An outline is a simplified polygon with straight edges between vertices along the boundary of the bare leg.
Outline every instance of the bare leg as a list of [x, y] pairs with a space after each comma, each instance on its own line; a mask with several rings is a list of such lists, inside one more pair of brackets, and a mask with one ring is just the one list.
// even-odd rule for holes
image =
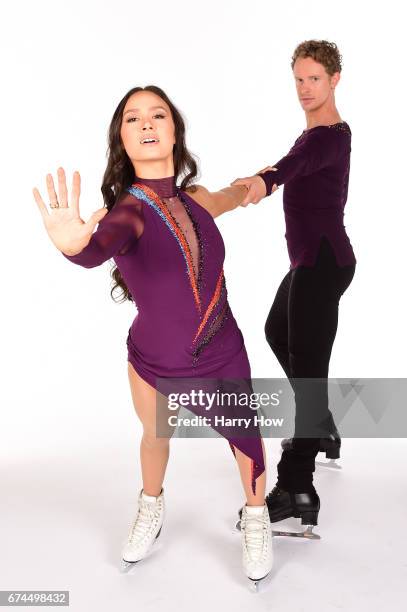
[[[256, 495], [253, 494], [251, 483], [251, 459], [234, 446], [236, 459], [238, 464], [248, 506], [255, 505], [257, 506], [264, 505], [265, 501], [266, 473], [266, 469], [260, 477], [256, 479]], [[261, 439], [262, 446], [265, 466], [266, 464], [266, 455], [263, 438]]]
[[128, 374], [133, 402], [136, 412], [142, 423], [143, 427], [143, 434], [140, 446], [140, 456], [142, 472], [143, 490], [147, 495], [156, 496], [160, 494], [164, 478], [169, 456], [169, 438], [160, 438], [156, 437], [156, 401], [157, 391], [139, 376], [129, 361], [128, 361]]
[[[128, 361], [128, 372], [131, 391], [135, 410], [143, 425], [143, 434], [140, 447], [140, 454], [143, 484], [143, 488], [146, 494], [156, 496], [160, 494], [169, 456], [169, 438], [156, 438], [156, 397], [157, 391], [137, 374], [132, 365]], [[237, 461], [248, 505], [264, 505], [266, 477], [266, 471], [256, 480], [256, 495], [253, 495], [251, 484], [251, 459], [234, 446]], [[264, 439], [261, 439], [263, 451], [265, 457]]]

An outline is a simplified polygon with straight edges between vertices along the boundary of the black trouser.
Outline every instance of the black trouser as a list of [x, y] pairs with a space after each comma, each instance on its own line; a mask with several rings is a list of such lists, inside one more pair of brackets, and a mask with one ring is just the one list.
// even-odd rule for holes
[[[278, 289], [265, 325], [266, 338], [292, 385], [295, 393], [296, 415], [295, 431], [305, 431], [302, 427], [305, 422], [312, 420], [315, 424], [324, 422], [325, 430], [333, 431], [335, 426], [328, 404], [328, 373], [330, 356], [337, 329], [339, 300], [351, 282], [355, 272], [355, 264], [338, 267], [333, 249], [328, 240], [323, 236], [314, 267], [300, 266], [290, 270], [283, 279]], [[319, 437], [294, 437], [292, 449], [283, 452], [278, 468], [278, 478], [277, 483], [281, 488], [293, 492], [305, 492], [313, 489], [313, 473], [315, 469], [315, 460], [319, 447]], [[311, 378], [318, 379], [318, 385], [313, 381], [306, 381], [290, 380]]]

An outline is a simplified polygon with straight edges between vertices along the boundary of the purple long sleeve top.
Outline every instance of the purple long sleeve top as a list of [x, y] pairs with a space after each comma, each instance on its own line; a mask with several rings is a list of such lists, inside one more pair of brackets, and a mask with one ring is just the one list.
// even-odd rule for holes
[[283, 195], [283, 205], [286, 228], [285, 234], [290, 262], [290, 270], [300, 265], [314, 266], [321, 238], [325, 235], [333, 247], [338, 265], [343, 266], [356, 263], [355, 255], [344, 225], [344, 208], [347, 200], [350, 164], [351, 142], [351, 129], [345, 121], [326, 126], [317, 126], [303, 131], [287, 154], [272, 166], [278, 168], [259, 175], [265, 180], [267, 196], [271, 194], [272, 186], [284, 184]]

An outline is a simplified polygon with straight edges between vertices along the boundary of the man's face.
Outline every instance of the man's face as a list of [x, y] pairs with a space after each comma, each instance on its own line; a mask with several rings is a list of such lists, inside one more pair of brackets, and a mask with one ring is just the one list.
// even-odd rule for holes
[[318, 109], [322, 106], [334, 96], [334, 89], [340, 77], [340, 73], [336, 72], [331, 77], [326, 71], [325, 67], [310, 57], [299, 58], [295, 61], [293, 72], [296, 84], [297, 94], [301, 105], [304, 111], [314, 111]]

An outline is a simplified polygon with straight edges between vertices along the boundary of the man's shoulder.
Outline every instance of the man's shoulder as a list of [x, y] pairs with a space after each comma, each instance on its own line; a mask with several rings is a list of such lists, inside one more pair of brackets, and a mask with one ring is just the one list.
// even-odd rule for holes
[[315, 140], [324, 140], [328, 141], [333, 140], [340, 138], [346, 137], [350, 137], [352, 133], [349, 124], [346, 122], [340, 122], [334, 124], [317, 126], [303, 132], [304, 137], [308, 139]]
[[309, 130], [304, 131], [297, 140], [295, 144], [303, 144], [303, 146], [313, 148], [329, 148], [340, 149], [347, 146], [351, 139], [351, 130], [347, 123], [341, 122], [341, 123], [325, 126], [326, 125], [316, 126]]

